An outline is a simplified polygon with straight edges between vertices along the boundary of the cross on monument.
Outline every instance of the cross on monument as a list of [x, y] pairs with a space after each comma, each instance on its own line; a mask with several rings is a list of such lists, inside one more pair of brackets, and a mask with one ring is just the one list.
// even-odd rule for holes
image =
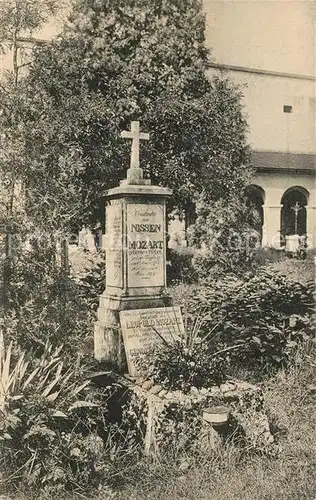
[[295, 227], [294, 231], [296, 235], [298, 232], [298, 214], [301, 209], [302, 211], [302, 208], [297, 201], [293, 207], [290, 208], [294, 211], [295, 217]]
[[131, 155], [131, 159], [130, 168], [140, 168], [139, 159], [139, 152], [140, 140], [149, 140], [149, 133], [141, 133], [139, 125], [140, 125], [139, 121], [131, 121], [131, 131], [125, 131], [121, 132], [121, 137], [125, 138], [132, 139]]

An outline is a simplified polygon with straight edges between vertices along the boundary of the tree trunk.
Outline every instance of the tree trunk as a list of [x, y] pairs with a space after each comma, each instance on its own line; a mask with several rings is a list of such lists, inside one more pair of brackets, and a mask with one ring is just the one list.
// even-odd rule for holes
[[195, 223], [196, 219], [195, 203], [191, 202], [189, 202], [185, 208], [185, 234], [187, 234], [187, 230], [191, 225]]

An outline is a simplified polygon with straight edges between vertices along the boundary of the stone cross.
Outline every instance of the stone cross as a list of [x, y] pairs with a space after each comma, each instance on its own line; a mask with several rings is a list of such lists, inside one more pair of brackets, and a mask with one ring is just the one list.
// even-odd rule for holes
[[139, 121], [131, 121], [131, 131], [123, 131], [120, 136], [124, 138], [132, 139], [131, 157], [131, 161], [130, 168], [139, 168], [139, 152], [140, 140], [149, 140], [149, 133], [141, 133], [139, 127]]
[[294, 231], [296, 235], [298, 231], [298, 214], [299, 212], [302, 208], [297, 201], [294, 206], [290, 208], [294, 211], [295, 217], [295, 229]]

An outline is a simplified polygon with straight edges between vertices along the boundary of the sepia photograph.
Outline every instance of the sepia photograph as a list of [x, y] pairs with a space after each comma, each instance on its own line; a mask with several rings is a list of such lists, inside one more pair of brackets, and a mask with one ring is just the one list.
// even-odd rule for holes
[[0, 0], [0, 500], [316, 500], [316, 0]]

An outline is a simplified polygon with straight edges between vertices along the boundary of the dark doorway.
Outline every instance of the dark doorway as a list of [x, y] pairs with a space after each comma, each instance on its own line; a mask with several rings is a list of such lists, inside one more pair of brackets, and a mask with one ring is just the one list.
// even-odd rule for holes
[[308, 200], [308, 192], [304, 188], [294, 187], [287, 190], [284, 194], [281, 200], [282, 207], [281, 214], [281, 232], [284, 237], [290, 235], [296, 234], [301, 235], [306, 234], [306, 207]]
[[265, 194], [264, 190], [260, 187], [256, 185], [251, 185], [247, 187], [246, 192], [249, 208], [253, 210], [254, 214], [253, 221], [254, 229], [260, 234], [260, 238], [262, 241], [262, 230], [264, 222], [264, 218], [263, 207], [265, 198]]

